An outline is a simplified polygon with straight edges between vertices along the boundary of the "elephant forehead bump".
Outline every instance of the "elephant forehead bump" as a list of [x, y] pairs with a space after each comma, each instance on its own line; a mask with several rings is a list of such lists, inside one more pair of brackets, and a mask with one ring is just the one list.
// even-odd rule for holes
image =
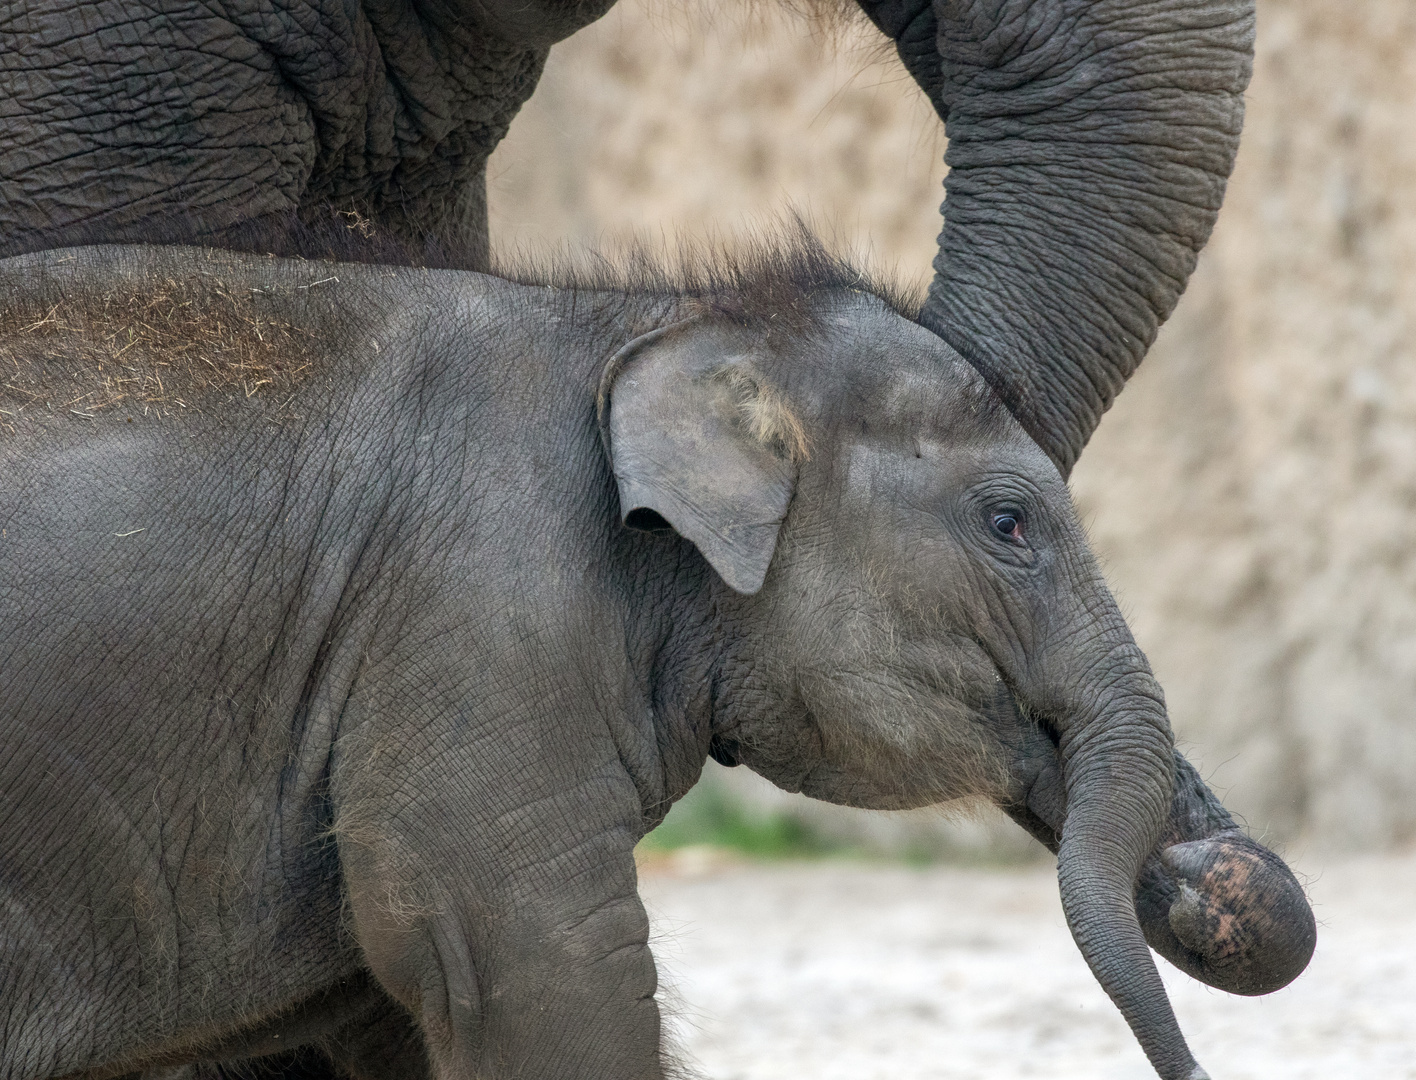
[[964, 359], [930, 331], [883, 311], [863, 312], [854, 343], [846, 351], [842, 396], [838, 404], [853, 415], [842, 419], [865, 422], [870, 430], [903, 438], [944, 441], [1026, 437], [998, 395]]
[[922, 418], [946, 418], [950, 426], [966, 418], [973, 418], [983, 424], [991, 424], [1006, 412], [997, 396], [974, 370], [961, 361], [940, 363], [932, 356], [923, 364], [901, 365], [892, 373], [883, 396], [881, 417], [893, 424], [917, 422]]

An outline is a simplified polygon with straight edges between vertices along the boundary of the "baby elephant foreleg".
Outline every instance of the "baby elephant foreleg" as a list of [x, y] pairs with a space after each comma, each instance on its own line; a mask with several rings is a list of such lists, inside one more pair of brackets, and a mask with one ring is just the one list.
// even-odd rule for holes
[[[643, 816], [635, 789], [614, 758], [595, 772], [523, 788], [496, 784], [468, 785], [444, 757], [422, 776], [401, 786], [398, 814], [340, 826], [340, 845], [354, 933], [380, 983], [419, 1021], [433, 1073], [439, 1077], [534, 1080], [655, 1080], [662, 1075], [655, 967], [648, 946], [648, 920], [637, 894], [633, 850]], [[345, 805], [374, 805], [391, 792], [369, 792], [383, 786], [385, 759], [378, 773], [344, 778]]]

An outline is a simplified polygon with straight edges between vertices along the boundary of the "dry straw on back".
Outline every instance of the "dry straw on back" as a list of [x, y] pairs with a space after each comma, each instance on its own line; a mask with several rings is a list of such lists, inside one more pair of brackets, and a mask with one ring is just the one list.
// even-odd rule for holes
[[210, 407], [213, 403], [250, 402], [275, 413], [310, 373], [312, 333], [264, 311], [260, 292], [247, 286], [230, 286], [215, 277], [200, 276], [183, 280], [157, 278], [102, 294], [17, 301], [0, 308], [0, 430], [43, 414], [92, 418], [109, 409], [144, 415]]

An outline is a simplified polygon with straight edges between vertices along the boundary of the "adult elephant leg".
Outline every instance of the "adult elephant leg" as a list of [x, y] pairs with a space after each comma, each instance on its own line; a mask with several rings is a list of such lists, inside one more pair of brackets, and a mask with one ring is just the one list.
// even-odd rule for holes
[[422, 1032], [408, 1011], [385, 994], [380, 1003], [370, 1014], [350, 1023], [321, 1042], [320, 1049], [340, 1075], [358, 1080], [422, 1080], [432, 1074]]
[[550, 3], [541, 19], [504, 18], [503, 8], [527, 15], [528, 4], [323, 3], [318, 0], [234, 0], [218, 5], [111, 0], [82, 4], [35, 0], [0, 11], [0, 255], [96, 242], [199, 242], [303, 254], [339, 212], [358, 227], [368, 222], [402, 244], [465, 244], [462, 262], [485, 262], [485, 164], [536, 83], [551, 42], [601, 14], [608, 3]]
[[1254, 0], [859, 0], [863, 9], [896, 43], [901, 57], [947, 124], [945, 223], [923, 321], [974, 364], [1066, 477], [1101, 416], [1139, 363], [1181, 294], [1217, 216], [1237, 148], [1252, 57]]
[[463, 248], [469, 253], [470, 259], [460, 261], [451, 268], [457, 268], [465, 263], [490, 267], [490, 238], [486, 176], [486, 162], [481, 168], [464, 186], [453, 208], [453, 219], [446, 232], [459, 238]]

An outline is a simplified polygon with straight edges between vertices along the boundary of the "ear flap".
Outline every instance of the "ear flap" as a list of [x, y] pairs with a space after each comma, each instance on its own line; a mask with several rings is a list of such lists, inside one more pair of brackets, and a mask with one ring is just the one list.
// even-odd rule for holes
[[[732, 589], [750, 595], [761, 588], [795, 484], [796, 462], [807, 456], [803, 429], [780, 393], [768, 384], [748, 358], [756, 342], [741, 330], [692, 320], [650, 332], [623, 348], [606, 370], [604, 383], [609, 395], [607, 439], [625, 524], [637, 528], [670, 527], [693, 543]], [[600, 409], [604, 424], [604, 388]]]

